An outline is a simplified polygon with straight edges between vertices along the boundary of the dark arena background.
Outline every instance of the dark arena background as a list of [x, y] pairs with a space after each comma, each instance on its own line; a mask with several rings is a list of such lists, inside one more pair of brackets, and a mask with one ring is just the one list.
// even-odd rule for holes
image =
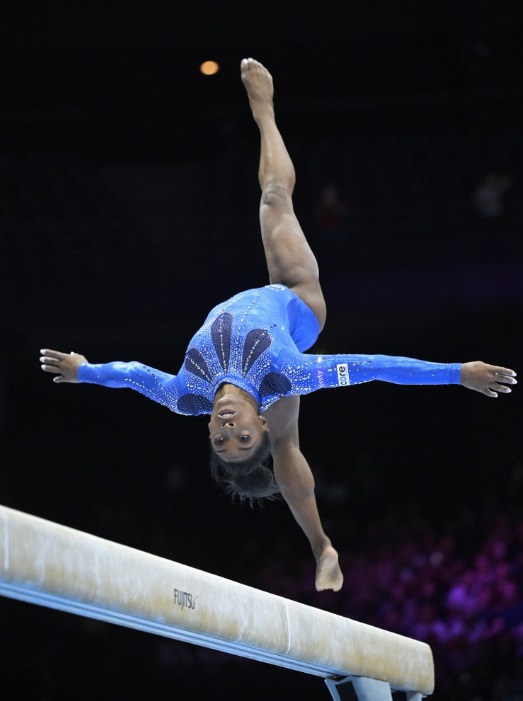
[[[296, 210], [318, 259], [330, 316], [317, 351], [404, 355], [435, 361], [483, 360], [522, 371], [521, 334], [523, 299], [523, 156], [522, 3], [516, 0], [382, 0], [286, 4], [262, 3], [64, 3], [13, 3], [1, 26], [0, 231], [1, 336], [0, 357], [0, 503], [293, 599], [430, 643], [437, 663], [435, 700], [520, 701], [523, 697], [523, 511], [522, 400], [520, 391], [493, 400], [457, 387], [401, 387], [379, 383], [314, 394], [302, 402], [301, 445], [312, 466], [324, 525], [340, 553], [346, 582], [340, 594], [314, 592], [314, 562], [307, 543], [282, 501], [254, 509], [233, 504], [209, 478], [206, 419], [178, 416], [135, 393], [90, 386], [56, 385], [39, 369], [39, 348], [82, 352], [91, 362], [134, 359], [175, 374], [182, 361], [186, 343], [212, 306], [243, 288], [264, 285], [266, 276], [258, 225], [258, 136], [240, 79], [240, 59], [251, 56], [265, 63], [275, 78], [277, 120], [297, 169]], [[50, 701], [100, 699], [323, 699], [329, 694], [321, 679], [2, 598], [0, 602], [1, 686], [5, 701]], [[219, 73], [205, 77], [199, 67], [207, 59], [219, 63]]]

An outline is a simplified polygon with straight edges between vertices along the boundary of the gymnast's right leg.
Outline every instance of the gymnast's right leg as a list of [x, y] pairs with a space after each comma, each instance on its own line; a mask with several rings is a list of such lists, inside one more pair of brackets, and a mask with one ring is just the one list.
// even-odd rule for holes
[[314, 311], [322, 329], [326, 318], [326, 307], [319, 280], [319, 274], [317, 262], [302, 230], [293, 209], [292, 198], [295, 182], [295, 173], [293, 165], [275, 121], [273, 102], [273, 83], [271, 75], [264, 66], [252, 59], [243, 59], [241, 66], [241, 76], [247, 91], [252, 112], [260, 132], [260, 147], [259, 178], [261, 189], [260, 218], [262, 238], [271, 283], [280, 283], [290, 288]]

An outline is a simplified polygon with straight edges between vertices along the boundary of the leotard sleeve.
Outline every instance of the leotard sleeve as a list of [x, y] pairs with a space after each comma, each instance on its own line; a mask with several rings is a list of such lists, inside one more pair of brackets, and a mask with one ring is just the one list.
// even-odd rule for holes
[[81, 365], [78, 370], [78, 382], [96, 384], [112, 388], [130, 388], [167, 407], [173, 411], [177, 411], [178, 387], [177, 377], [150, 367], [136, 361], [128, 362], [121, 362], [117, 361], [104, 364], [94, 364], [86, 363]]
[[300, 354], [302, 361], [300, 367], [294, 366], [292, 374], [292, 386], [301, 385], [301, 391], [295, 393], [304, 394], [325, 388], [354, 385], [376, 380], [403, 385], [433, 385], [460, 384], [461, 363], [435, 363], [404, 357], [381, 355], [333, 355], [317, 356]]

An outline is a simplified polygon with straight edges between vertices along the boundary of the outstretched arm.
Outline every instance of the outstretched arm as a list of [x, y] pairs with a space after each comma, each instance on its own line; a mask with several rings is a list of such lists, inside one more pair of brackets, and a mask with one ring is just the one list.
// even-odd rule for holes
[[510, 386], [517, 384], [516, 374], [512, 369], [487, 364], [479, 361], [463, 363], [435, 363], [401, 356], [344, 354], [319, 356], [304, 354], [296, 354], [289, 364], [295, 369], [300, 366], [301, 376], [294, 372], [295, 384], [298, 389], [302, 388], [301, 395], [324, 388], [354, 385], [376, 380], [404, 385], [430, 385], [461, 384], [467, 388], [476, 390], [490, 397], [497, 397], [499, 393], [511, 393]]
[[271, 406], [265, 414], [269, 424], [274, 474], [286, 502], [294, 518], [308, 539], [317, 563], [315, 583], [317, 591], [329, 589], [339, 592], [343, 583], [343, 575], [339, 566], [338, 555], [322, 526], [318, 510], [314, 490], [315, 485], [312, 472], [299, 447], [298, 418], [299, 410], [299, 397], [286, 397]]
[[178, 394], [176, 376], [155, 369], [138, 362], [114, 362], [102, 364], [90, 364], [84, 356], [76, 353], [69, 354], [49, 349], [42, 349], [40, 360], [43, 371], [54, 375], [53, 381], [57, 383], [75, 383], [80, 382], [94, 384], [112, 388], [127, 388], [135, 390], [174, 411], [178, 410], [177, 404]]

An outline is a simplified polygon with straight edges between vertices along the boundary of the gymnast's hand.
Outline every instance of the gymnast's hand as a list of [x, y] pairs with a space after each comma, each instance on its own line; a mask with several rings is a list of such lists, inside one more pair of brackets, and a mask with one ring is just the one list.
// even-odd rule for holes
[[87, 363], [87, 359], [82, 355], [72, 352], [68, 354], [48, 349], [42, 349], [40, 359], [42, 371], [57, 375], [53, 378], [53, 382], [58, 383], [66, 382], [69, 383], [78, 383], [78, 369], [81, 364]]
[[462, 386], [480, 392], [489, 397], [497, 397], [499, 393], [507, 394], [512, 391], [509, 385], [517, 385], [516, 374], [513, 370], [507, 368], [486, 364], [480, 361], [475, 361], [462, 364], [461, 369], [461, 377], [460, 382]]

